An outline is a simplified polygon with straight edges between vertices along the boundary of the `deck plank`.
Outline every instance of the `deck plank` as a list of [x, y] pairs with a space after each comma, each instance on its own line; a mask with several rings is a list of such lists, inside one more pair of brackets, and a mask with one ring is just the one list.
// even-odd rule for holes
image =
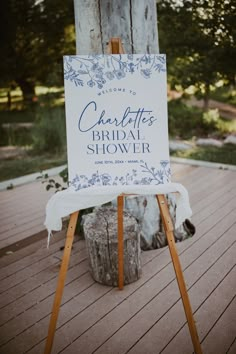
[[[205, 340], [202, 345], [203, 349], [208, 354], [222, 353], [226, 353], [227, 349], [228, 349], [231, 342], [235, 339], [236, 333], [235, 327], [236, 309], [236, 297], [235, 295], [231, 302], [225, 311], [219, 319], [211, 331], [209, 335]], [[220, 338], [220, 340], [215, 340], [216, 338]]]
[[[3, 258], [0, 259], [0, 280], [8, 277], [11, 275], [16, 273], [29, 266], [37, 260], [38, 261], [41, 259], [45, 258], [59, 250], [62, 245], [64, 244], [65, 232], [63, 231], [57, 234], [54, 244], [53, 241], [47, 250], [46, 242], [42, 243], [43, 242], [38, 242], [25, 249], [20, 250], [16, 253], [11, 255], [12, 256], [6, 258], [9, 262], [6, 264], [3, 263]], [[14, 259], [19, 252], [21, 254], [20, 258]]]
[[229, 354], [235, 354], [236, 352], [236, 335], [233, 341], [230, 345], [226, 353]]
[[[214, 318], [218, 316], [224, 311], [226, 305], [231, 299], [234, 292], [234, 287], [232, 281], [235, 282], [236, 271], [231, 272], [235, 264], [233, 254], [236, 250], [235, 243], [233, 249], [230, 249], [214, 263], [212, 267], [189, 289], [189, 294], [200, 339], [201, 341], [204, 334], [206, 334], [210, 326], [214, 324]], [[133, 348], [129, 353], [141, 353], [142, 351], [146, 353], [151, 353], [154, 347], [157, 352], [162, 352], [166, 354], [170, 354], [174, 353], [178, 354], [191, 353], [193, 349], [181, 301], [178, 301], [170, 310]], [[166, 343], [163, 347], [163, 338], [165, 338]], [[188, 279], [187, 271], [184, 278]], [[221, 300], [223, 295], [224, 301]], [[224, 291], [226, 286], [227, 291]], [[217, 297], [217, 300], [212, 300]], [[216, 351], [214, 353], [221, 353]]]
[[[67, 344], [71, 343], [71, 341], [79, 335], [80, 331], [84, 331], [92, 325], [93, 325], [92, 318], [94, 322], [99, 321], [99, 312], [101, 317], [105, 316], [111, 309], [107, 305], [113, 300], [114, 294], [112, 293], [118, 294], [115, 288], [110, 295], [110, 293], [95, 304], [90, 308], [75, 317], [63, 327], [59, 329], [56, 337], [55, 352], [59, 351]], [[168, 252], [163, 252], [158, 262], [156, 259], [157, 264], [153, 261], [148, 264], [149, 266], [147, 272], [149, 276], [152, 276], [149, 282], [145, 278], [146, 273], [145, 271], [145, 267], [142, 268], [144, 273], [141, 279], [132, 286], [133, 290], [135, 289], [139, 282], [146, 280], [141, 290], [144, 295], [146, 303], [148, 300], [147, 295], [150, 291], [150, 296], [153, 296], [156, 284], [160, 285], [160, 280], [154, 279], [155, 275], [158, 277], [158, 266], [165, 269], [168, 264], [168, 271], [164, 271], [163, 280], [167, 286], [168, 282], [168, 275], [172, 274], [171, 280], [172, 282], [175, 278], [169, 257]], [[185, 261], [187, 264], [192, 262], [194, 257], [198, 258], [203, 249], [207, 248], [213, 242], [217, 241], [217, 231], [224, 233], [224, 231], [228, 229], [229, 220], [220, 226], [217, 225], [212, 229], [210, 233], [204, 236], [206, 237], [200, 236], [201, 244], [198, 246], [195, 241], [194, 246], [195, 252], [192, 251], [185, 254]], [[182, 248], [191, 249], [188, 247], [192, 240], [191, 241], [187, 241], [178, 245]], [[128, 294], [122, 292], [124, 299], [120, 301], [121, 303], [127, 299]], [[32, 353], [40, 352], [40, 347], [36, 347]], [[136, 291], [134, 297], [135, 307], [137, 302], [137, 294]], [[115, 308], [120, 304], [115, 302], [112, 306]], [[68, 333], [66, 339], [62, 335], [62, 333]], [[234, 214], [231, 218], [231, 223], [234, 223]], [[61, 310], [61, 317], [63, 312], [63, 307]], [[128, 290], [126, 286], [125, 288], [126, 292]], [[178, 294], [178, 289], [177, 289], [176, 293]], [[105, 325], [107, 325], [107, 320]]]
[[[0, 295], [0, 304], [1, 308], [11, 303], [15, 300], [22, 297], [31, 292], [39, 286], [45, 286], [47, 283], [47, 287], [55, 289], [57, 278], [58, 273], [60, 265], [60, 257], [52, 255], [53, 262], [50, 264], [47, 260], [44, 265], [40, 271], [36, 268], [34, 268], [34, 271], [31, 275], [31, 277], [27, 277], [27, 272], [23, 271], [24, 272], [19, 272], [21, 277], [23, 278], [22, 282], [18, 282], [16, 277], [16, 284], [9, 287]], [[76, 277], [76, 271], [81, 272], [83, 268], [88, 269], [88, 266], [86, 262], [86, 266], [81, 266], [82, 262], [84, 265], [87, 256], [84, 252], [85, 248], [80, 246], [82, 248], [77, 252], [73, 250], [70, 262], [70, 266], [68, 271], [66, 283], [72, 280], [71, 273]], [[45, 296], [47, 294], [45, 288]], [[12, 283], [7, 282], [7, 285]], [[12, 279], [15, 280], [15, 277]]]
[[[165, 318], [161, 321], [161, 325], [156, 329], [154, 325], [168, 311], [179, 298], [179, 293], [177, 285], [173, 277], [168, 285], [151, 300], [147, 296], [147, 289], [143, 288], [143, 301], [146, 303], [144, 307], [140, 306], [137, 311], [139, 297], [135, 293], [135, 301], [131, 298], [126, 300], [125, 303], [118, 307], [110, 314], [104, 318], [72, 344], [65, 351], [65, 353], [74, 353], [80, 349], [82, 353], [91, 353], [95, 351], [99, 344], [103, 343], [114, 333], [114, 337], [97, 351], [100, 353], [126, 353], [136, 340], [137, 341], [145, 334], [144, 339], [129, 352], [134, 353], [153, 353], [154, 348], [158, 353], [163, 345], [163, 338], [167, 339], [174, 327], [173, 322], [176, 317], [178, 320], [178, 327], [181, 323], [181, 319], [185, 324], [185, 318], [181, 302], [179, 301], [179, 309], [183, 316], [172, 316], [166, 315], [169, 321]], [[235, 228], [227, 239], [230, 243], [226, 246], [224, 240], [215, 247], [210, 248], [206, 255], [201, 256], [192, 264], [187, 269], [184, 274], [188, 288], [192, 288], [192, 284], [198, 281], [207, 268], [218, 258], [222, 251], [221, 246], [230, 247], [234, 240]], [[168, 276], [163, 271], [159, 278], [157, 278], [152, 290], [152, 295], [155, 295], [156, 287], [160, 292], [160, 285], [163, 280], [167, 280]], [[198, 293], [195, 285], [194, 288], [190, 293], [190, 299], [193, 292]], [[131, 312], [131, 308], [135, 306], [137, 315]], [[185, 269], [186, 267], [183, 257], [181, 257], [182, 263]], [[168, 330], [163, 334], [161, 330], [163, 327]], [[146, 333], [153, 327], [149, 334]], [[122, 343], [117, 347], [118, 342]], [[206, 283], [212, 287], [214, 285]], [[161, 346], [157, 345], [161, 342]], [[120, 326], [123, 329], [119, 330]]]
[[[96, 352], [101, 354], [120, 353], [192, 353], [192, 346], [169, 253], [167, 248], [142, 253], [142, 277], [136, 282], [125, 287], [123, 291], [95, 283], [88, 272], [89, 268], [84, 241], [75, 242], [66, 282], [56, 333], [53, 353], [74, 353], [87, 354]], [[203, 353], [234, 354], [236, 345], [235, 326], [232, 319], [235, 309], [235, 268], [235, 253], [236, 249], [235, 236], [236, 205], [235, 196], [236, 181], [234, 172], [198, 167], [175, 165], [173, 179], [179, 178], [188, 189], [194, 215], [192, 219], [197, 229], [196, 236], [177, 245], [200, 337], [203, 342]], [[0, 346], [0, 353], [21, 353], [39, 354], [43, 351], [62, 253], [59, 247], [64, 244], [63, 231], [58, 240], [54, 240], [49, 250], [45, 248], [46, 244], [43, 240], [19, 250], [10, 256], [0, 257], [0, 286], [2, 293], [0, 297], [0, 329], [1, 333]], [[16, 188], [12, 194], [5, 193], [4, 198], [8, 206], [18, 193]], [[24, 225], [31, 216], [26, 214], [21, 224], [16, 221], [16, 228], [24, 230]], [[13, 226], [3, 223], [4, 231], [14, 230]], [[33, 199], [29, 198], [28, 202], [33, 204]], [[21, 189], [21, 199], [25, 189]], [[221, 331], [223, 338], [221, 344]]]
[[52, 191], [47, 192], [44, 185], [39, 182], [34, 182], [29, 184], [17, 187], [12, 190], [2, 191], [0, 193], [0, 249], [7, 247], [35, 234], [37, 234], [45, 230], [44, 224], [45, 216], [45, 209], [47, 201], [54, 192]]

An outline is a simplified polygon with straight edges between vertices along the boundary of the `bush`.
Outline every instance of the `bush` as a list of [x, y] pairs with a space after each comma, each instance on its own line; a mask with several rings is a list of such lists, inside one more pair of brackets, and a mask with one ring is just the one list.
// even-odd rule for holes
[[236, 165], [236, 152], [235, 145], [231, 144], [226, 144], [221, 147], [209, 146], [194, 147], [193, 149], [184, 151], [176, 151], [171, 153], [172, 157], [173, 156], [190, 159], [206, 161], [226, 164], [235, 165]]
[[206, 137], [212, 134], [222, 134], [221, 130], [222, 121], [219, 115], [218, 110], [209, 110], [208, 112], [204, 112], [200, 109], [195, 107], [190, 107], [183, 103], [180, 98], [176, 100], [173, 100], [168, 103], [169, 121], [169, 132], [170, 136], [175, 137], [177, 136], [184, 139], [188, 139], [197, 136]]
[[230, 85], [224, 85], [220, 87], [216, 87], [214, 91], [211, 91], [210, 95], [210, 99], [211, 98], [215, 100], [236, 106], [236, 90], [234, 86], [234, 88]]
[[206, 112], [203, 113], [203, 123], [212, 128], [212, 129], [216, 129], [220, 118], [219, 111], [218, 109], [211, 109]]
[[198, 133], [202, 134], [202, 128], [201, 130], [202, 120], [202, 112], [200, 109], [189, 107], [182, 102], [180, 98], [176, 100], [171, 100], [168, 104], [169, 119], [168, 117], [169, 125], [169, 132], [170, 136], [176, 137], [177, 136], [181, 138], [187, 139], [199, 134]]
[[9, 125], [3, 128], [2, 124], [1, 126], [0, 124], [0, 146], [14, 145], [15, 146], [30, 146], [32, 143], [32, 128], [30, 127], [20, 127], [16, 125], [18, 124], [9, 124]]
[[65, 151], [66, 141], [66, 131], [65, 120], [64, 109], [60, 107], [54, 107], [56, 108], [39, 109], [36, 114], [36, 119], [35, 126], [33, 130], [33, 151], [36, 153], [59, 153]]
[[35, 111], [32, 109], [16, 110], [18, 109], [12, 110], [10, 111], [1, 109], [1, 105], [0, 108], [0, 123], [3, 124], [8, 124], [32, 122], [34, 122], [35, 115]]

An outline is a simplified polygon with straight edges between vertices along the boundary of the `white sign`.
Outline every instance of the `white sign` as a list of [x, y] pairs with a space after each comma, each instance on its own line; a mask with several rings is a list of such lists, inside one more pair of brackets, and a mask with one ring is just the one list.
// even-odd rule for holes
[[151, 55], [147, 54], [139, 55], [122, 54], [122, 55], [80, 55], [64, 57], [64, 69], [66, 112], [68, 160], [70, 185], [76, 190], [93, 186], [110, 185], [156, 185], [170, 182], [169, 148], [168, 140], [167, 105], [166, 63], [165, 55]]

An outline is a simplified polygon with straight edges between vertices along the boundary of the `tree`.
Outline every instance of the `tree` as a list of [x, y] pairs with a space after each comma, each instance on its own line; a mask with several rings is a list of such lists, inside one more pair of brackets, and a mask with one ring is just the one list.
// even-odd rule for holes
[[30, 0], [10, 0], [1, 2], [0, 9], [1, 17], [0, 21], [1, 45], [0, 59], [2, 64], [0, 69], [1, 85], [8, 85], [15, 84], [20, 86], [25, 99], [31, 99], [34, 94], [35, 85], [37, 82], [42, 83], [47, 83], [49, 76], [53, 73], [58, 72], [58, 75], [54, 75], [54, 84], [62, 83], [62, 56], [69, 45], [71, 51], [75, 50], [73, 38], [67, 41], [68, 36], [65, 36], [65, 31], [69, 31], [70, 26], [73, 26], [73, 4], [72, 0], [66, 2], [62, 0], [57, 1], [53, 0], [44, 0], [40, 1]]
[[234, 59], [236, 52], [236, 33], [234, 23], [236, 19], [236, 8], [232, 0], [223, 1], [215, 0], [208, 1], [204, 0], [189, 1], [185, 0], [177, 3], [173, 0], [158, 1], [160, 43], [161, 51], [166, 52], [169, 66], [170, 81], [172, 85], [181, 84], [183, 88], [193, 85], [204, 94], [205, 106], [207, 109], [210, 89], [210, 85], [213, 85], [221, 78], [232, 84], [235, 80], [235, 74], [236, 64]]

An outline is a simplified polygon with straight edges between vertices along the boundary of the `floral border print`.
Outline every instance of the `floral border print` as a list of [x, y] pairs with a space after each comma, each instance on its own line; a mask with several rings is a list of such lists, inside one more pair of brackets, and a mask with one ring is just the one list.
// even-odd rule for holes
[[76, 175], [70, 182], [70, 186], [72, 186], [75, 191], [93, 186], [105, 186], [128, 185], [158, 185], [170, 182], [171, 174], [170, 166], [168, 160], [163, 160], [160, 162], [161, 168], [157, 169], [153, 167], [148, 167], [147, 162], [140, 166], [142, 169], [142, 178], [137, 179], [137, 170], [133, 169], [131, 173], [127, 173], [124, 175], [112, 177], [109, 173], [99, 173], [98, 171], [94, 172], [91, 176], [81, 175]]
[[86, 57], [78, 56], [64, 56], [64, 79], [72, 82], [76, 86], [83, 86], [87, 85], [91, 88], [95, 86], [99, 89], [103, 89], [107, 83], [113, 80], [121, 80], [128, 75], [132, 75], [136, 71], [140, 71], [141, 74], [145, 79], [149, 79], [155, 71], [160, 72], [166, 72], [166, 59], [164, 55], [145, 54], [141, 56], [137, 56], [130, 54], [125, 55], [90, 55]]

